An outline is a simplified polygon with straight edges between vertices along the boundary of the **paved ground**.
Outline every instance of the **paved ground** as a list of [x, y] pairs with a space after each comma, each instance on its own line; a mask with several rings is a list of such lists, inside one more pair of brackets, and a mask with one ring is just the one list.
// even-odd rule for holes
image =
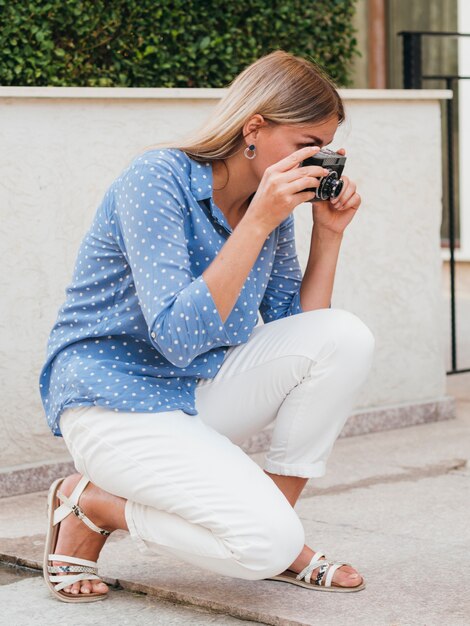
[[[194, 607], [188, 608], [179, 603], [163, 601], [143, 593], [112, 590], [109, 598], [101, 602], [86, 604], [78, 607], [55, 601], [44, 596], [45, 586], [41, 575], [36, 574], [32, 577], [12, 575], [4, 565], [0, 570], [0, 578], [5, 586], [0, 587], [0, 602], [3, 608], [0, 623], [12, 626], [29, 626], [33, 623], [37, 626], [48, 626], [61, 623], [66, 626], [80, 622], [80, 626], [92, 626], [114, 624], [118, 626], [130, 625], [134, 626], [159, 624], [172, 625], [204, 626], [208, 624], [233, 626], [247, 623], [241, 620]], [[31, 618], [34, 611], [34, 620]]]
[[[35, 626], [57, 622], [91, 624], [113, 621], [117, 624], [231, 624], [243, 620], [253, 623], [287, 625], [414, 626], [470, 626], [469, 564], [470, 534], [469, 514], [470, 492], [470, 374], [448, 377], [448, 392], [457, 398], [457, 419], [337, 440], [325, 478], [310, 480], [295, 508], [305, 525], [308, 542], [313, 549], [324, 549], [329, 557], [350, 561], [363, 574], [367, 586], [364, 591], [346, 594], [324, 593], [274, 581], [247, 581], [230, 577], [220, 577], [166, 557], [144, 558], [135, 552], [127, 533], [119, 531], [110, 537], [100, 557], [100, 575], [117, 586], [103, 602], [73, 607], [53, 599], [40, 577], [11, 576], [3, 570], [0, 591], [0, 624], [15, 626], [31, 623], [31, 610], [35, 615]], [[0, 559], [34, 567], [40, 566], [44, 537], [46, 491], [1, 499], [0, 512]], [[261, 464], [261, 454], [254, 457]]]

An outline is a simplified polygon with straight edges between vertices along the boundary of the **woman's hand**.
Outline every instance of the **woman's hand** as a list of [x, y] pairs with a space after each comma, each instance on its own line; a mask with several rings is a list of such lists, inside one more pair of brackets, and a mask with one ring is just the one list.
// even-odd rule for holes
[[[342, 234], [347, 226], [353, 218], [361, 203], [361, 197], [356, 191], [356, 184], [347, 177], [343, 175], [340, 179], [344, 181], [343, 189], [338, 197], [329, 201], [319, 201], [312, 202], [312, 214], [316, 229], [327, 230], [338, 234]], [[336, 151], [344, 156], [346, 153], [344, 149]]]
[[304, 202], [309, 201], [312, 197], [312, 191], [308, 188], [318, 187], [321, 178], [330, 172], [321, 166], [310, 166], [298, 167], [299, 163], [317, 153], [321, 148], [314, 146], [308, 146], [295, 152], [266, 168], [257, 190], [253, 197], [243, 218], [253, 221], [269, 233], [288, 217], [295, 207]]

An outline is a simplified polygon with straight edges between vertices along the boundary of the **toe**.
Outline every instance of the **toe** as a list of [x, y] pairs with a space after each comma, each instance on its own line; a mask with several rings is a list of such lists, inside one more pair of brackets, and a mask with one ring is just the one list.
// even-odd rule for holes
[[75, 583], [74, 583], [71, 588], [72, 594], [77, 595], [78, 595], [80, 591], [81, 583], [79, 582]]
[[98, 593], [106, 593], [108, 590], [108, 586], [102, 581], [94, 581], [93, 584], [93, 592]]
[[86, 580], [81, 583], [80, 592], [83, 593], [88, 594], [91, 592], [92, 588], [91, 582], [88, 580]]
[[360, 574], [353, 568], [349, 566], [342, 566], [338, 568], [334, 574], [332, 582], [336, 583], [338, 585], [342, 586], [353, 587], [357, 586], [362, 583], [362, 578]]

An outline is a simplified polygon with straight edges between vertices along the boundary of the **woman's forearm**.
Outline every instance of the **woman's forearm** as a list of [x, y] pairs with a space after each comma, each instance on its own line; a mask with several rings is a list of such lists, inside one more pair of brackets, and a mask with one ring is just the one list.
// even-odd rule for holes
[[336, 267], [343, 235], [321, 229], [314, 226], [312, 232], [309, 258], [300, 289], [300, 301], [302, 309], [306, 311], [324, 308], [328, 308], [330, 304], [333, 290]]
[[208, 286], [223, 323], [228, 318], [239, 296], [243, 286], [269, 234], [263, 226], [254, 220], [245, 216], [237, 225], [228, 239], [212, 262], [202, 274], [204, 279]]

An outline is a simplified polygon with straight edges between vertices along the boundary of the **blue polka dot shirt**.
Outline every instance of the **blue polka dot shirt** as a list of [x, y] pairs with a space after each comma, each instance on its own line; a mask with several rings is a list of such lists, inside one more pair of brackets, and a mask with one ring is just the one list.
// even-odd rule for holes
[[178, 409], [196, 416], [195, 389], [198, 379], [215, 377], [229, 347], [246, 342], [258, 321], [258, 310], [265, 323], [302, 312], [299, 293], [302, 275], [295, 247], [293, 213], [269, 234], [228, 318], [223, 322], [202, 274], [219, 252], [232, 231], [224, 215], [212, 200], [212, 168], [209, 162], [199, 163], [176, 148], [149, 149], [136, 157], [107, 190], [80, 245], [71, 282], [48, 339], [46, 360], [39, 375], [39, 388], [49, 427], [55, 436], [62, 436], [59, 425], [60, 414], [67, 407], [97, 405], [116, 411], [155, 413]]

